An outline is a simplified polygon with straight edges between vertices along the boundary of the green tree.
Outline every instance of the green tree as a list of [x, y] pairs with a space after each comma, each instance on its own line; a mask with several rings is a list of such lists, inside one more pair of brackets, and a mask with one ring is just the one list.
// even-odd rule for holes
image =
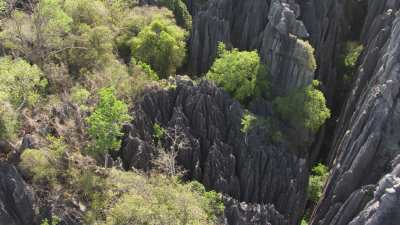
[[225, 45], [221, 42], [218, 47], [218, 57], [213, 64], [210, 70], [207, 74], [207, 79], [212, 80], [218, 85], [222, 87], [236, 99], [242, 103], [246, 103], [250, 99], [260, 94], [261, 90], [267, 85], [263, 78], [265, 75], [265, 67], [261, 64], [259, 54], [255, 51], [249, 52], [245, 51], [241, 51], [234, 49], [230, 51], [226, 50]]
[[186, 45], [185, 43], [186, 35], [185, 31], [168, 20], [162, 19], [157, 19], [147, 26], [139, 33], [137, 37], [133, 38], [131, 49], [133, 56], [138, 60], [150, 65], [157, 73], [162, 78], [166, 78], [170, 75], [175, 75], [176, 69], [182, 65], [186, 54]]
[[328, 168], [324, 165], [320, 163], [318, 163], [312, 170], [312, 174], [309, 179], [308, 194], [308, 199], [314, 204], [316, 204], [321, 197], [322, 195], [323, 187], [328, 177]]
[[99, 91], [99, 101], [93, 113], [86, 119], [88, 126], [88, 133], [93, 142], [93, 143], [90, 149], [96, 154], [107, 154], [108, 151], [119, 150], [121, 142], [120, 138], [122, 134], [121, 130], [123, 123], [130, 121], [130, 117], [128, 114], [128, 108], [126, 104], [115, 97], [113, 88], [104, 88]]
[[169, 9], [174, 13], [176, 19], [177, 25], [181, 26], [187, 30], [191, 30], [192, 24], [192, 18], [189, 12], [185, 3], [181, 0], [161, 0], [160, 3], [163, 7], [164, 6]]
[[40, 95], [39, 94], [40, 90], [44, 88], [48, 82], [43, 78], [41, 70], [35, 65], [31, 65], [25, 61], [21, 59], [17, 59], [13, 60], [9, 57], [0, 58], [0, 95], [5, 99], [9, 101], [15, 108], [15, 109], [19, 109], [25, 106], [30, 106], [36, 103]]
[[110, 14], [106, 6], [103, 1], [95, 0], [65, 0], [64, 7], [66, 12], [73, 20], [73, 24], [74, 28], [78, 28], [80, 24], [86, 24], [92, 26], [92, 27], [104, 25], [111, 19]]
[[88, 71], [100, 70], [107, 66], [110, 66], [110, 62], [114, 61], [115, 57], [113, 53], [113, 43], [114, 33], [106, 26], [98, 26], [92, 27], [86, 24], [80, 24], [80, 25], [76, 32], [70, 40], [71, 44], [70, 45], [75, 47], [68, 49], [67, 54], [67, 60], [71, 73], [76, 74], [82, 74]]
[[288, 121], [294, 126], [300, 128], [304, 128], [308, 129], [313, 132], [317, 132], [320, 127], [330, 116], [330, 111], [327, 107], [325, 98], [322, 92], [316, 88], [320, 85], [318, 81], [313, 81], [313, 84], [295, 91], [287, 96], [283, 97], [279, 97], [274, 101], [276, 106], [277, 110], [283, 118]]
[[44, 65], [49, 58], [61, 52], [67, 46], [64, 46], [64, 37], [71, 29], [72, 20], [63, 10], [61, 0], [41, 0], [36, 4], [31, 4], [33, 13], [29, 14], [19, 11], [14, 11], [10, 19], [6, 20], [3, 26], [2, 25], [3, 30], [0, 35], [0, 37], [5, 47], [11, 50], [17, 55], [23, 56], [38, 65]]

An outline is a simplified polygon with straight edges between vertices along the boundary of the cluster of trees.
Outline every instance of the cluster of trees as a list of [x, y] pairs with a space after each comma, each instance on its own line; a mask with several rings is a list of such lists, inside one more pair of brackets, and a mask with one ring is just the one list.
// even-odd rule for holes
[[88, 134], [92, 140], [91, 149], [97, 152], [117, 149], [119, 145], [120, 130], [122, 123], [128, 120], [126, 103], [130, 103], [133, 97], [139, 94], [146, 84], [175, 74], [176, 70], [183, 64], [186, 56], [186, 42], [188, 30], [191, 26], [191, 18], [185, 5], [181, 0], [168, 0], [160, 1], [160, 5], [168, 8], [151, 7], [147, 6], [139, 7], [137, 1], [129, 0], [39, 0], [22, 2], [12, 1], [0, 1], [0, 6], [2, 21], [0, 36], [0, 42], [4, 54], [9, 55], [0, 59], [0, 101], [3, 105], [0, 109], [0, 139], [11, 139], [17, 137], [22, 111], [37, 103], [42, 106], [48, 103], [47, 96], [53, 95], [68, 99], [86, 113], [92, 114], [87, 118]]
[[[214, 81], [216, 85], [220, 86], [240, 102], [245, 105], [256, 98], [264, 94], [268, 93], [267, 70], [261, 61], [257, 52], [240, 51], [237, 49], [227, 50], [224, 44], [220, 43], [218, 47], [218, 55], [210, 70], [207, 74], [207, 79]], [[318, 90], [319, 82], [315, 80], [311, 85], [295, 90], [287, 96], [277, 97], [274, 100], [276, 110], [284, 120], [289, 122], [294, 128], [304, 128], [312, 132], [316, 132], [320, 127], [330, 116], [330, 111], [327, 107], [325, 98], [322, 92]], [[316, 68], [316, 62], [314, 56], [314, 50], [311, 45], [307, 42], [299, 40], [309, 55], [307, 66], [314, 72]], [[250, 114], [245, 114], [242, 121], [243, 126], [242, 131], [246, 132], [255, 120]]]
[[[32, 179], [32, 185], [44, 185], [49, 190], [55, 190], [62, 186], [64, 194], [79, 197], [80, 201], [88, 207], [84, 216], [85, 224], [115, 225], [122, 224], [200, 224], [211, 225], [218, 224], [218, 217], [222, 215], [224, 207], [221, 195], [213, 191], [206, 191], [203, 185], [196, 181], [184, 183], [175, 177], [169, 177], [159, 174], [154, 174], [150, 178], [133, 171], [124, 171], [113, 168], [102, 172], [98, 167], [90, 163], [90, 160], [83, 156], [78, 152], [70, 153], [70, 157], [62, 158], [57, 152], [66, 152], [63, 143], [61, 139], [56, 143], [51, 143], [47, 149], [28, 149], [24, 151], [21, 158], [20, 167], [25, 176]], [[60, 220], [56, 217], [42, 219], [42, 225], [50, 224], [57, 225]]]
[[[192, 24], [192, 19], [185, 4], [180, 0], [158, 0], [160, 7], [138, 6], [135, 0], [30, 0], [24, 1], [0, 1], [0, 14], [1, 20], [0, 45], [3, 55], [0, 60], [0, 139], [15, 141], [22, 129], [24, 118], [36, 113], [52, 104], [50, 95], [74, 105], [84, 124], [85, 146], [92, 155], [105, 157], [110, 151], [119, 150], [122, 125], [132, 119], [128, 112], [128, 106], [146, 85], [171, 76], [185, 63], [187, 38]], [[90, 205], [86, 220], [91, 224], [123, 224], [127, 222], [138, 224], [215, 224], [217, 215], [222, 213], [223, 207], [220, 194], [206, 191], [200, 183], [180, 183], [173, 172], [168, 179], [161, 175], [149, 180], [135, 173], [110, 171], [105, 177], [95, 174], [96, 169], [73, 167], [69, 161], [63, 157], [69, 147], [64, 138], [45, 137], [48, 144], [41, 149], [28, 149], [23, 152], [20, 165], [21, 171], [37, 185], [46, 184], [50, 189], [58, 185], [70, 186], [72, 195], [75, 189]], [[217, 58], [206, 76], [245, 106], [257, 97], [264, 97], [268, 87], [267, 70], [256, 51], [240, 51], [236, 49], [227, 49], [224, 44], [219, 44]], [[330, 115], [323, 95], [314, 84], [295, 91], [288, 96], [276, 98], [274, 102], [280, 115], [296, 127], [303, 127], [315, 132]], [[245, 113], [242, 121], [242, 132], [247, 135], [255, 126], [257, 118], [249, 113]], [[153, 127], [155, 141], [160, 142], [169, 133], [156, 122]], [[316, 65], [312, 47], [306, 42], [302, 43], [310, 57], [307, 65], [315, 71]], [[176, 155], [166, 154], [165, 158], [174, 164]], [[84, 157], [77, 152], [79, 161], [85, 161]], [[119, 196], [108, 196], [109, 193], [119, 193]], [[68, 164], [67, 173], [62, 165]], [[205, 0], [199, 0], [193, 4], [200, 4]], [[167, 167], [161, 162], [159, 167]], [[100, 190], [96, 194], [91, 190]], [[50, 224], [46, 219], [43, 224]]]

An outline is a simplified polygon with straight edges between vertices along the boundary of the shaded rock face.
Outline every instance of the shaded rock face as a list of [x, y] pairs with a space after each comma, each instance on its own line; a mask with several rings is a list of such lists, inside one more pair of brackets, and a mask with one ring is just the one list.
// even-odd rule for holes
[[301, 216], [304, 207], [308, 173], [306, 162], [289, 151], [289, 144], [285, 142], [273, 145], [269, 137], [272, 131], [259, 127], [253, 129], [246, 135], [241, 132], [241, 119], [243, 115], [243, 110], [239, 104], [218, 88], [206, 81], [197, 84], [179, 77], [175, 82], [176, 87], [168, 89], [155, 88], [146, 92], [142, 101], [137, 104], [133, 110], [134, 122], [125, 127], [125, 136], [122, 144], [121, 155], [126, 169], [132, 167], [147, 170], [153, 167], [151, 161], [159, 154], [153, 139], [153, 124], [157, 122], [168, 131], [168, 137], [163, 140], [164, 149], [174, 148], [178, 153], [177, 162], [188, 171], [188, 178], [200, 180], [207, 187], [227, 194], [241, 201], [273, 204], [278, 211], [287, 218], [290, 224], [295, 224]]
[[211, 66], [216, 56], [218, 42], [223, 42], [229, 45], [242, 49], [251, 50], [255, 49], [259, 51], [263, 61], [267, 66], [269, 70], [270, 78], [274, 91], [279, 95], [283, 95], [294, 89], [311, 83], [314, 76], [314, 70], [307, 65], [311, 57], [307, 52], [305, 48], [298, 39], [307, 39], [309, 35], [303, 23], [297, 19], [300, 14], [300, 6], [293, 1], [275, 0], [270, 1], [264, 0], [251, 0], [247, 1], [235, 0], [213, 0], [208, 2], [207, 8], [198, 12], [193, 18], [192, 36], [190, 42], [189, 66], [193, 74], [199, 74], [207, 72]]
[[[370, 210], [370, 206], [365, 204], [370, 200], [371, 185], [376, 186], [378, 182], [385, 174], [390, 172], [390, 162], [400, 151], [400, 135], [397, 131], [400, 124], [399, 88], [400, 82], [400, 16], [394, 12], [398, 10], [400, 1], [370, 1], [362, 38], [365, 48], [357, 75], [357, 80], [342, 114], [336, 133], [330, 159], [332, 168], [322, 199], [313, 214], [312, 224], [348, 224], [356, 217], [358, 218], [361, 211]], [[371, 222], [371, 224], [393, 224], [388, 221], [380, 220], [380, 222]], [[395, 224], [399, 224], [400, 222], [394, 217]], [[385, 206], [386, 197], [381, 203]], [[389, 205], [391, 200], [387, 199]]]
[[231, 225], [284, 225], [289, 224], [287, 220], [275, 210], [274, 206], [269, 204], [263, 205], [257, 204], [239, 203], [238, 201], [231, 198], [224, 198], [225, 206], [225, 210], [224, 215], [225, 219], [225, 223]]
[[373, 194], [373, 198], [365, 207], [359, 214], [359, 215], [350, 222], [349, 225], [392, 225], [399, 224], [400, 220], [400, 158], [397, 157], [394, 163], [392, 172], [386, 175], [380, 180], [374, 193]]
[[19, 174], [14, 166], [9, 165], [0, 162], [0, 224], [9, 225], [30, 225], [34, 224], [35, 214], [33, 203], [34, 201], [34, 196], [32, 191], [25, 183]]

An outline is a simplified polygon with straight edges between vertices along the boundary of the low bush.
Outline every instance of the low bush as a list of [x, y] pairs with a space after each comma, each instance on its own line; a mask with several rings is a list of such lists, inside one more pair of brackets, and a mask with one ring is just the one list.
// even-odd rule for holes
[[57, 159], [54, 152], [51, 152], [46, 150], [30, 149], [26, 149], [21, 156], [21, 161], [19, 165], [24, 175], [26, 175], [31, 178], [34, 183], [43, 184], [47, 184], [51, 187], [55, 185], [57, 181], [57, 177], [58, 173], [57, 168]]

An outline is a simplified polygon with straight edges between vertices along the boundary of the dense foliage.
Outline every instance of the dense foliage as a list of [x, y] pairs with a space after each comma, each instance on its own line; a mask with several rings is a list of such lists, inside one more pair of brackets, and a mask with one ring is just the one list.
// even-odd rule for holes
[[40, 96], [40, 92], [46, 87], [47, 82], [39, 68], [35, 65], [31, 65], [23, 59], [16, 59], [14, 60], [9, 57], [0, 58], [0, 104], [1, 102], [0, 111], [0, 138], [13, 138], [16, 134], [18, 126], [18, 121], [17, 121], [19, 112], [22, 108], [34, 105], [38, 100]]
[[308, 199], [315, 204], [317, 203], [320, 198], [321, 197], [324, 185], [328, 176], [328, 168], [324, 165], [320, 163], [317, 164], [317, 165], [313, 167], [312, 171], [312, 175], [310, 176], [308, 190]]
[[341, 75], [342, 81], [340, 85], [338, 85], [338, 92], [341, 93], [345, 92], [344, 93], [348, 92], [351, 88], [351, 85], [355, 78], [354, 76], [356, 72], [358, 60], [364, 48], [360, 43], [356, 42], [347, 42], [344, 46], [340, 55], [338, 65], [338, 73]]
[[[178, 142], [169, 136], [170, 129], [165, 129], [156, 121], [153, 125], [153, 140], [157, 148], [163, 148], [161, 142], [173, 141], [171, 149], [160, 149], [158, 158], [151, 162], [155, 167], [145, 175], [136, 170], [124, 171], [120, 168], [101, 168], [99, 159], [111, 152], [116, 155], [121, 146], [122, 125], [132, 119], [127, 109], [143, 96], [142, 91], [154, 85], [167, 89], [177, 89], [176, 83], [165, 81], [170, 76], [175, 76], [185, 62], [187, 37], [192, 25], [192, 19], [183, 0], [159, 0], [156, 6], [140, 6], [136, 0], [36, 0], [32, 1], [0, 1], [0, 38], [2, 53], [0, 60], [0, 138], [16, 146], [28, 135], [33, 140], [31, 148], [21, 151], [19, 169], [35, 190], [40, 190], [38, 201], [45, 201], [44, 205], [61, 202], [65, 199], [77, 201], [82, 209], [85, 224], [108, 225], [133, 224], [218, 224], [224, 209], [221, 194], [207, 190], [198, 182], [182, 182], [176, 163], [177, 152], [173, 149]], [[213, 81], [246, 107], [250, 101], [262, 96], [267, 90], [266, 69], [256, 51], [228, 50], [222, 42], [218, 48], [220, 53], [205, 78]], [[275, 101], [281, 117], [296, 126], [304, 127], [315, 132], [330, 115], [322, 93], [311, 85]], [[273, 143], [281, 143], [283, 136], [275, 123], [255, 115], [246, 110], [241, 121], [241, 130], [246, 136], [255, 126], [268, 130]], [[307, 56], [304, 62], [312, 70], [316, 69], [314, 50], [308, 42], [299, 40]], [[311, 198], [315, 199], [321, 187], [322, 175], [314, 171], [315, 177], [310, 180]], [[58, 220], [52, 214], [42, 220], [42, 225], [58, 224]], [[357, 52], [346, 57], [346, 62], [354, 67]], [[198, 6], [204, 4], [207, 0], [198, 0], [191, 3]]]
[[[118, 225], [123, 224], [202, 224], [217, 224], [217, 218], [224, 210], [221, 195], [213, 191], [207, 192], [203, 185], [197, 182], [183, 183], [177, 178], [154, 174], [150, 178], [135, 172], [127, 172], [115, 169], [103, 170], [90, 164], [90, 159], [78, 153], [70, 153], [68, 159], [57, 158], [50, 149], [28, 150], [24, 152], [20, 166], [23, 172], [33, 177], [33, 185], [42, 185], [44, 181], [47, 188], [55, 189], [57, 185], [64, 185], [64, 192], [79, 198], [85, 204], [89, 204], [85, 217], [86, 224]], [[64, 164], [68, 166], [63, 172], [58, 168]], [[43, 224], [49, 223], [49, 219], [44, 219]], [[51, 221], [55, 221], [52, 217]]]
[[185, 31], [168, 20], [159, 19], [154, 21], [148, 26], [145, 27], [132, 41], [131, 51], [132, 51], [135, 58], [150, 65], [158, 74], [162, 78], [166, 78], [170, 75], [174, 75], [176, 71], [183, 63], [185, 57], [186, 47], [185, 39], [187, 35]]
[[224, 44], [220, 43], [218, 47], [218, 57], [213, 64], [210, 70], [207, 74], [207, 79], [212, 80], [218, 85], [222, 87], [236, 99], [242, 103], [246, 103], [250, 99], [259, 95], [261, 90], [266, 86], [264, 77], [265, 75], [265, 67], [261, 64], [259, 54], [255, 51], [250, 52], [244, 51], [240, 51], [237, 49], [227, 50]]
[[88, 128], [88, 133], [91, 138], [93, 143], [90, 149], [95, 153], [103, 154], [113, 150], [118, 150], [120, 146], [121, 142], [120, 138], [122, 135], [121, 131], [123, 123], [128, 122], [130, 118], [128, 114], [128, 109], [126, 104], [115, 97], [113, 88], [107, 88], [99, 90], [99, 102], [96, 107], [93, 113], [87, 118]]
[[192, 18], [185, 4], [182, 0], [160, 0], [160, 5], [164, 6], [171, 10], [174, 14], [176, 19], [177, 25], [181, 26], [187, 30], [191, 30], [192, 22]]
[[297, 43], [301, 45], [303, 48], [305, 52], [306, 57], [304, 59], [306, 60], [305, 64], [307, 65], [308, 69], [314, 72], [317, 68], [317, 65], [316, 60], [314, 54], [314, 49], [308, 41], [300, 40], [302, 39], [297, 39]]
[[317, 132], [320, 127], [330, 116], [330, 111], [327, 107], [325, 98], [322, 92], [317, 89], [319, 82], [314, 80], [313, 84], [295, 91], [287, 96], [283, 97], [278, 97], [275, 101], [276, 108], [282, 117], [284, 119], [290, 122], [294, 126], [300, 128], [305, 128], [313, 132]]

